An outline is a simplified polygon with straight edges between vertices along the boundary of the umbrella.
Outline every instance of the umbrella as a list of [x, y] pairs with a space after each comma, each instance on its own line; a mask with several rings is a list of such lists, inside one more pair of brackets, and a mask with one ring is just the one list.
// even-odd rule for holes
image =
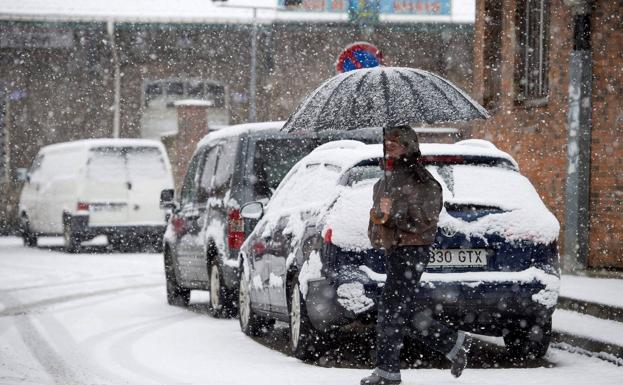
[[314, 132], [330, 130], [352, 130], [370, 127], [382, 127], [430, 124], [488, 118], [488, 112], [464, 92], [447, 80], [437, 75], [423, 70], [400, 67], [377, 67], [346, 72], [333, 77], [320, 86], [305, 98], [281, 129], [288, 132]]

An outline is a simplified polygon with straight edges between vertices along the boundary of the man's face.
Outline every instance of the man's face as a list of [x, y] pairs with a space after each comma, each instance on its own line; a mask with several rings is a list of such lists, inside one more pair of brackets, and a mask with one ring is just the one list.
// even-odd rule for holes
[[386, 154], [391, 158], [399, 158], [407, 153], [407, 148], [399, 142], [397, 136], [387, 135], [384, 139], [384, 143]]

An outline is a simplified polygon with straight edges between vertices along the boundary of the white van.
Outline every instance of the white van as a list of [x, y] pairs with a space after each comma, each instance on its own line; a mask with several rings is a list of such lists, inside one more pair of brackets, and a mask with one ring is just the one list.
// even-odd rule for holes
[[164, 146], [158, 141], [139, 139], [92, 139], [49, 145], [40, 150], [28, 172], [21, 194], [19, 208], [21, 230], [25, 245], [35, 246], [39, 235], [64, 235], [66, 251], [76, 251], [81, 242], [102, 234], [107, 236], [110, 244], [117, 248], [130, 242], [147, 241], [159, 248], [165, 227], [165, 211], [159, 207], [160, 190], [173, 188], [171, 168]]

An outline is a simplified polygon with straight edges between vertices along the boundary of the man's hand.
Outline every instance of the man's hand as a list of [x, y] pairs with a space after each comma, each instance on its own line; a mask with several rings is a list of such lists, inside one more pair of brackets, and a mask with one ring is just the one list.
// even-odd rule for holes
[[387, 197], [384, 197], [380, 199], [380, 209], [383, 214], [385, 214], [389, 215], [391, 211], [392, 204], [392, 200], [391, 199]]

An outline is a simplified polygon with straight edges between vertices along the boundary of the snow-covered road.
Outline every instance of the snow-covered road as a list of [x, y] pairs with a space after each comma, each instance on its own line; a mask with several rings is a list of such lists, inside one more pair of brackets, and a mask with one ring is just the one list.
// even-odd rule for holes
[[[56, 248], [26, 249], [18, 238], [0, 238], [0, 384], [170, 384], [259, 385], [356, 384], [370, 370], [319, 367], [301, 362], [242, 334], [235, 319], [213, 319], [205, 313], [205, 296], [197, 295], [193, 297], [195, 304], [188, 309], [173, 307], [166, 305], [161, 255], [155, 254], [105, 253], [103, 249], [94, 248], [95, 253], [67, 254]], [[460, 379], [454, 380], [446, 369], [411, 369], [403, 371], [403, 384], [473, 384], [477, 385], [576, 384], [620, 384], [623, 377], [623, 368], [600, 360], [551, 348], [545, 360], [537, 365], [516, 368], [506, 365], [485, 369], [468, 369]], [[492, 344], [486, 356], [497, 354], [496, 346]], [[483, 345], [473, 353], [485, 352], [487, 343]], [[52, 239], [51, 245], [59, 243]]]

